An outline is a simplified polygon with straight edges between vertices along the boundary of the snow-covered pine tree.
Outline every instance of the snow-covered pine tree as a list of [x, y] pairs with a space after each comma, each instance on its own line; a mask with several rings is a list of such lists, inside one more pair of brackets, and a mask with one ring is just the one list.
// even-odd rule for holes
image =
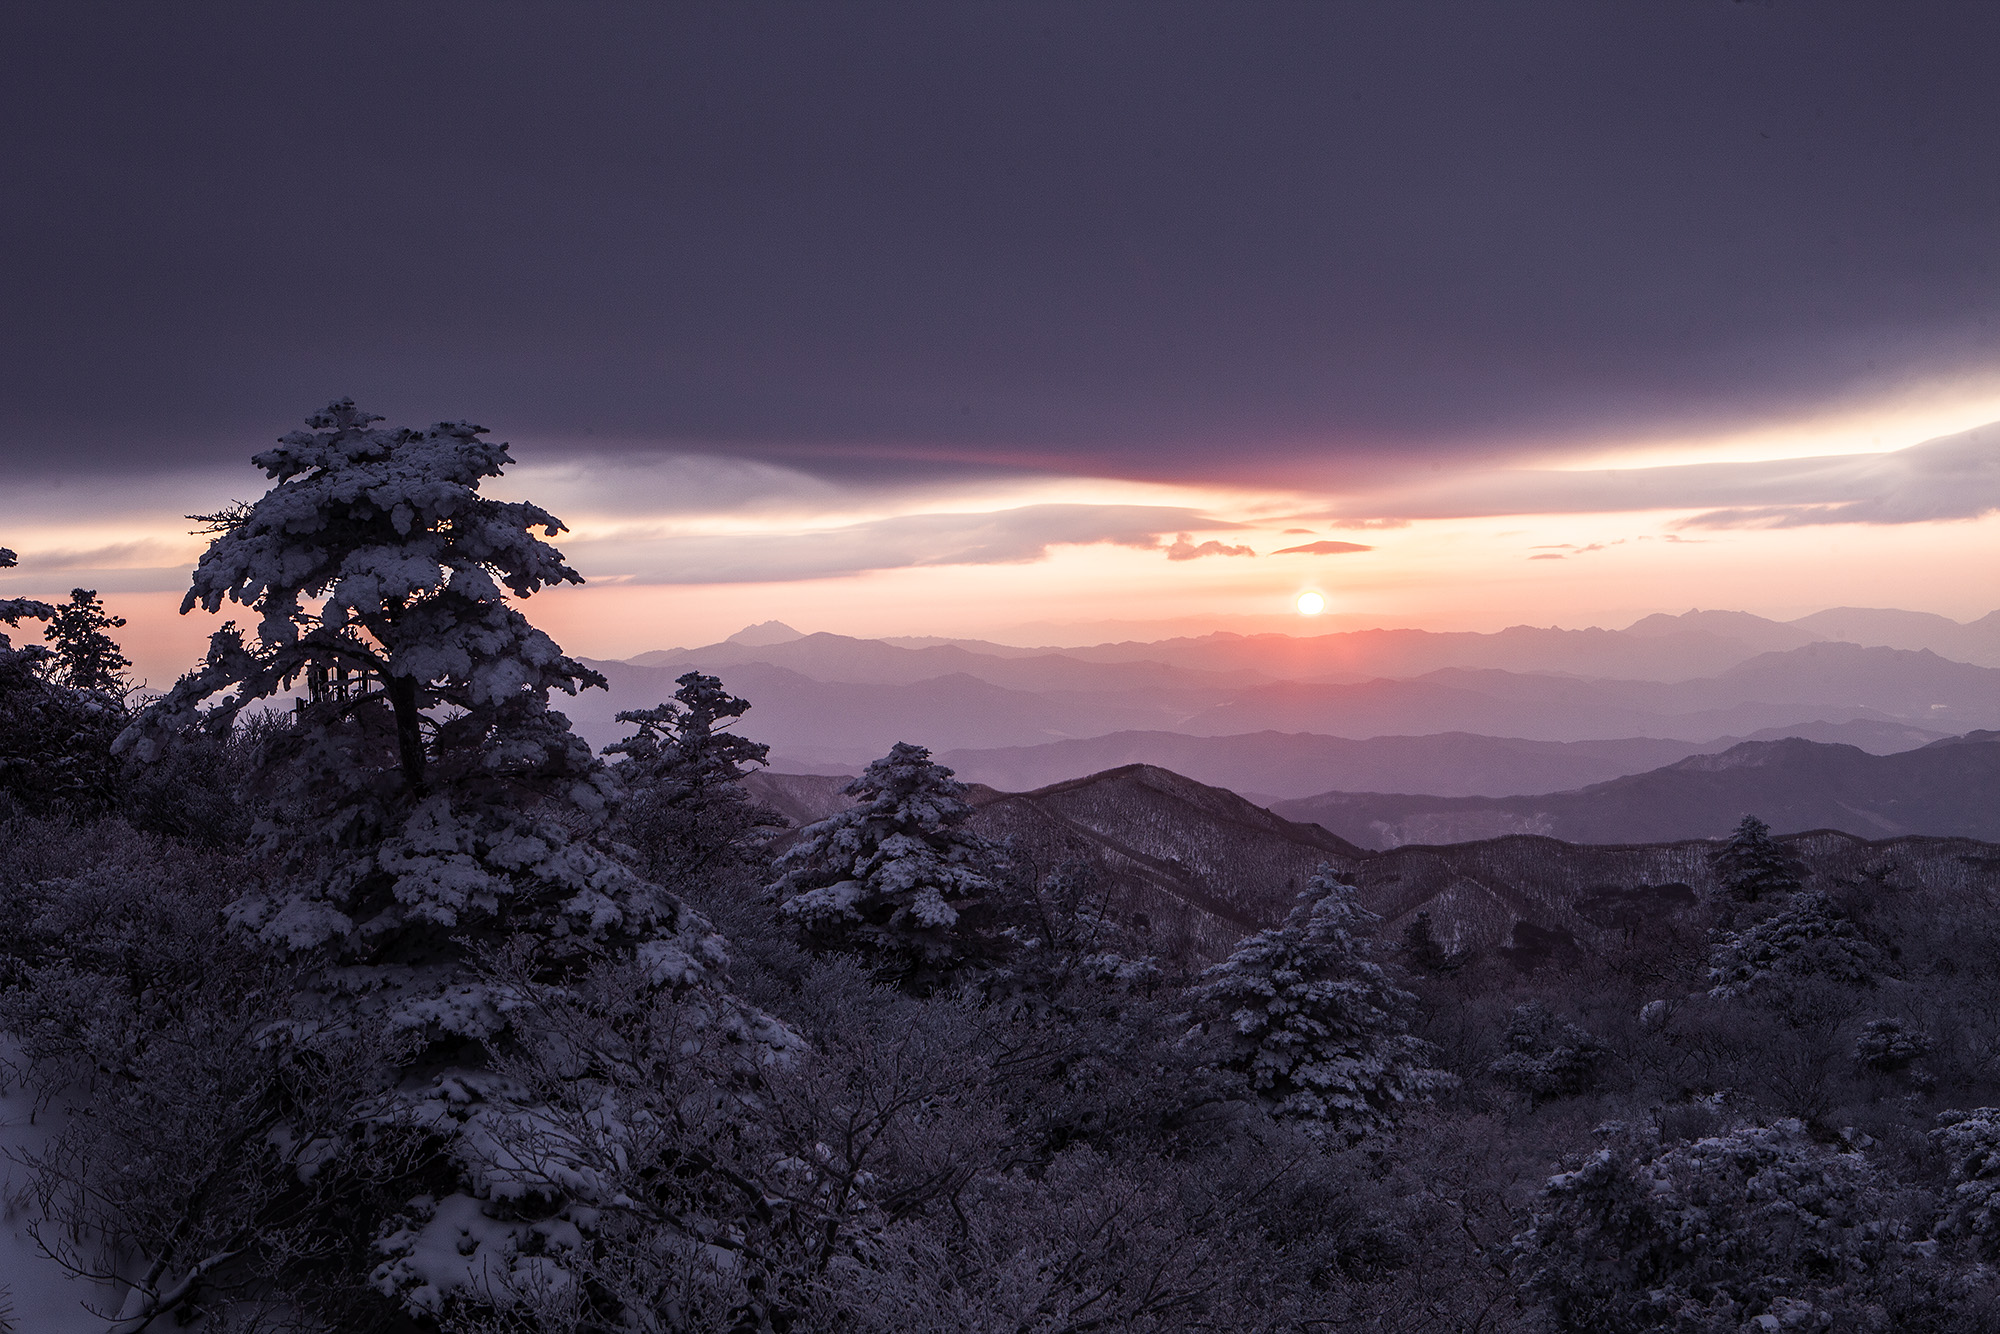
[[[254, 460], [276, 482], [262, 498], [211, 518], [214, 537], [182, 609], [238, 601], [262, 614], [252, 640], [229, 625], [212, 637], [207, 660], [129, 728], [120, 744], [141, 760], [188, 726], [225, 729], [245, 707], [305, 681], [288, 733], [267, 748], [272, 812], [259, 837], [289, 868], [284, 881], [248, 888], [229, 908], [233, 921], [318, 968], [319, 996], [295, 998], [306, 1022], [272, 1032], [371, 1031], [425, 1054], [434, 1079], [385, 1091], [369, 1120], [419, 1126], [447, 1146], [460, 1175], [457, 1194], [421, 1196], [379, 1245], [378, 1287], [432, 1316], [454, 1300], [496, 1300], [476, 1275], [560, 1271], [538, 1219], [590, 1227], [589, 1184], [507, 1160], [508, 1137], [544, 1115], [523, 1090], [486, 1067], [527, 986], [559, 986], [612, 965], [636, 980], [635, 1008], [672, 998], [685, 1030], [739, 1054], [744, 1069], [798, 1044], [790, 1032], [722, 991], [723, 941], [700, 916], [620, 862], [603, 841], [617, 782], [549, 703], [550, 692], [604, 683], [531, 625], [506, 598], [581, 579], [546, 541], [564, 526], [537, 506], [482, 497], [478, 487], [511, 462], [507, 448], [463, 421], [396, 431], [342, 399]], [[484, 963], [501, 951], [530, 964], [501, 986]], [[420, 1260], [448, 1257], [433, 1273]]]
[[224, 730], [244, 708], [305, 679], [310, 696], [273, 752], [281, 818], [265, 824], [265, 845], [286, 855], [295, 875], [284, 887], [246, 892], [232, 910], [237, 921], [289, 949], [323, 951], [329, 963], [371, 969], [355, 987], [391, 1026], [480, 1039], [503, 1024], [490, 999], [461, 976], [467, 948], [531, 932], [554, 969], [621, 943], [657, 961], [661, 976], [693, 982], [722, 958], [704, 922], [597, 846], [615, 783], [548, 700], [603, 681], [568, 657], [506, 599], [581, 578], [545, 540], [564, 526], [540, 507], [482, 497], [478, 488], [511, 462], [507, 447], [466, 422], [390, 430], [342, 399], [253, 460], [276, 482], [260, 500], [209, 518], [216, 537], [200, 561], [182, 611], [236, 601], [261, 613], [253, 640], [229, 626], [213, 635], [207, 660], [127, 729], [120, 746], [144, 760], [174, 731], [196, 724]]
[[975, 943], [961, 915], [994, 889], [990, 873], [994, 849], [963, 825], [971, 814], [963, 786], [921, 746], [901, 742], [843, 789], [857, 804], [813, 825], [778, 861], [781, 914], [798, 925], [812, 946], [854, 952], [869, 960], [884, 977], [921, 991], [965, 963]]
[[1729, 839], [1713, 858], [1713, 864], [1726, 891], [1737, 901], [1752, 903], [1794, 892], [1801, 885], [1802, 869], [1795, 853], [1771, 837], [1770, 826], [1756, 816], [1746, 814]]
[[1323, 864], [1302, 892], [1285, 922], [1241, 941], [1230, 958], [1207, 969], [1193, 992], [1197, 1012], [1223, 1037], [1222, 1065], [1247, 1074], [1252, 1087], [1279, 1117], [1300, 1121], [1309, 1131], [1357, 1137], [1386, 1123], [1398, 1107], [1450, 1086], [1454, 1077], [1429, 1065], [1431, 1047], [1406, 1032], [1416, 997], [1396, 986], [1386, 971], [1370, 959], [1370, 942], [1356, 932], [1375, 917], [1358, 903], [1355, 889]]
[[651, 709], [619, 712], [617, 720], [635, 727], [633, 734], [605, 748], [604, 754], [622, 756], [613, 769], [627, 795], [617, 823], [620, 835], [639, 852], [642, 868], [652, 880], [684, 890], [698, 888], [715, 879], [751, 868], [758, 850], [783, 823], [782, 818], [753, 800], [740, 782], [751, 765], [765, 765], [769, 747], [727, 730], [751, 705], [728, 692], [717, 677], [690, 671], [678, 678], [674, 698]]

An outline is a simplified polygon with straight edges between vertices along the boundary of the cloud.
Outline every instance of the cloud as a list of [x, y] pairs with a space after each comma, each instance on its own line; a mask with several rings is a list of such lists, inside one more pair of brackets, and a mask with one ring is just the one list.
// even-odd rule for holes
[[1191, 540], [1190, 534], [1182, 531], [1167, 549], [1167, 556], [1170, 561], [1185, 561], [1208, 556], [1256, 556], [1255, 551], [1251, 547], [1240, 545], [1228, 545], [1215, 540], [1209, 540], [1196, 545]]
[[84, 549], [30, 549], [22, 553], [19, 565], [0, 573], [0, 590], [6, 594], [56, 598], [66, 595], [72, 588], [83, 587], [107, 594], [177, 591], [186, 589], [190, 570], [199, 556], [200, 543], [148, 538]]
[[86, 549], [58, 549], [29, 552], [21, 558], [23, 572], [121, 570], [158, 568], [176, 560], [190, 568], [198, 558], [201, 548], [199, 543], [173, 542], [157, 539], [142, 539]]
[[903, 515], [803, 533], [638, 534], [564, 543], [573, 563], [591, 578], [650, 584], [693, 584], [779, 582], [839, 577], [874, 570], [932, 566], [1025, 563], [1043, 559], [1053, 546], [1105, 544], [1156, 550], [1170, 533], [1187, 543], [1189, 532], [1239, 527], [1179, 506], [1040, 504], [993, 512]]
[[1272, 554], [1304, 554], [1327, 555], [1372, 551], [1373, 546], [1341, 541], [1319, 541], [1313, 543], [1280, 549]]
[[1699, 528], [1798, 527], [1833, 524], [1900, 524], [1977, 518], [2000, 509], [2000, 422], [1885, 453], [1591, 471], [1513, 470], [1479, 472], [1354, 498], [1346, 508], [1359, 515], [1388, 516], [1393, 520], [1487, 517], [1518, 514], [1701, 510], [1678, 526]]

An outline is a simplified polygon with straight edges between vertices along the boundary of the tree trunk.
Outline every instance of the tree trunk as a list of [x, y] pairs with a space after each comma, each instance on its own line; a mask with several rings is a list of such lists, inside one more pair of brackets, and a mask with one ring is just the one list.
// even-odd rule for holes
[[417, 697], [418, 683], [414, 677], [385, 675], [384, 680], [387, 695], [393, 707], [405, 790], [414, 795], [420, 795], [424, 792], [425, 755]]

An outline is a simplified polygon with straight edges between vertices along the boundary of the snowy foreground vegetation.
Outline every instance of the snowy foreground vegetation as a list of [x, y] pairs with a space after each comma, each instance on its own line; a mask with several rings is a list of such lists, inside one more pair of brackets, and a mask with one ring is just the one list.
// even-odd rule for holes
[[1950, 913], [1900, 911], [1881, 878], [1808, 886], [1785, 845], [1753, 819], [1714, 854], [1723, 891], [1690, 922], [1631, 932], [1621, 948], [1549, 964], [1469, 955], [1428, 915], [1383, 941], [1347, 883], [1323, 870], [1284, 918], [1213, 958], [1157, 958], [1084, 864], [1046, 866], [971, 832], [964, 789], [920, 747], [899, 745], [852, 784], [848, 809], [800, 831], [749, 798], [739, 780], [766, 752], [734, 729], [751, 705], [695, 672], [596, 757], [550, 699], [599, 684], [518, 610], [539, 588], [579, 580], [554, 547], [555, 517], [478, 493], [510, 460], [468, 424], [391, 431], [341, 402], [255, 460], [273, 483], [261, 500], [215, 515], [187, 605], [246, 609], [168, 694], [131, 698], [109, 619], [86, 589], [65, 605], [0, 601], [0, 622], [45, 629], [48, 646], [0, 639], [0, 1009], [11, 1094], [15, 1225], [35, 1248], [10, 1277], [19, 1329], [575, 1332], [1059, 1331], [2000, 1330], [2000, 920], [1988, 889]]

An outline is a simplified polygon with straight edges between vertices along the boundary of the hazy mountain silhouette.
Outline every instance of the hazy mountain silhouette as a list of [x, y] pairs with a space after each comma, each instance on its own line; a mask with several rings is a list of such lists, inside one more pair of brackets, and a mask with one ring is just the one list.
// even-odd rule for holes
[[[1711, 675], [1770, 648], [1795, 648], [1816, 636], [1734, 612], [1773, 630], [1725, 634], [1700, 624], [1676, 629], [1654, 625], [1640, 633], [1596, 628], [1572, 630], [1519, 626], [1491, 633], [1380, 629], [1307, 635], [1217, 633], [1196, 637], [1035, 650], [1095, 663], [1158, 662], [1202, 672], [1248, 671], [1288, 680], [1343, 681], [1412, 676], [1447, 667], [1493, 668], [1523, 672], [1552, 672], [1665, 680]], [[1024, 651], [979, 641], [945, 641], [974, 653], [1016, 657]]]
[[1189, 670], [1150, 660], [1113, 663], [1091, 662], [1053, 651], [1005, 658], [950, 645], [911, 649], [876, 640], [821, 633], [781, 639], [763, 636], [744, 641], [745, 631], [725, 642], [698, 649], [656, 651], [631, 659], [628, 663], [673, 675], [692, 669], [715, 674], [746, 664], [764, 664], [784, 668], [820, 681], [855, 684], [906, 684], [951, 675], [965, 675], [1011, 689], [1053, 691], [1097, 691], [1159, 688], [1218, 693], [1275, 679], [1271, 674], [1245, 670], [1218, 672]]
[[[588, 691], [563, 706], [585, 738], [599, 747], [622, 734], [612, 715], [670, 698], [676, 677], [692, 669], [714, 674], [754, 705], [743, 730], [773, 745], [778, 762], [791, 768], [854, 769], [906, 739], [943, 753], [1102, 739], [1048, 769], [1040, 758], [962, 760], [1007, 783], [1066, 778], [1118, 761], [1168, 762], [1261, 794], [1296, 795], [1329, 787], [1494, 795], [1574, 786], [1670, 761], [1676, 743], [1682, 756], [1718, 741], [1813, 725], [1865, 724], [1946, 733], [2000, 725], [2000, 671], [1950, 660], [1932, 652], [1819, 641], [1758, 653], [1759, 645], [1790, 643], [1806, 631], [1738, 612], [1649, 617], [1625, 631], [1517, 628], [1488, 635], [1383, 630], [1307, 637], [1227, 635], [1059, 651], [1010, 650], [952, 642], [907, 646], [764, 623], [704, 648], [663, 650], [621, 663], [593, 663], [611, 682], [610, 694]], [[1300, 744], [1274, 738], [1297, 733], [1348, 739], [1433, 737], [1447, 732], [1539, 743], [1634, 742], [1622, 750], [1496, 753], [1495, 745], [1445, 757], [1452, 742], [1425, 743], [1443, 766], [1463, 765], [1472, 776], [1458, 782], [1384, 747], [1371, 757], [1327, 751], [1328, 763], [1362, 764], [1361, 779], [1314, 771]], [[1223, 738], [1272, 733], [1264, 780], [1245, 743], [1197, 752], [1156, 740], [1119, 754], [1111, 734], [1132, 731]], [[1602, 675], [1606, 663], [1624, 664], [1639, 675]], [[1676, 674], [1705, 656], [1707, 675]]]
[[1985, 666], [2000, 667], [2000, 611], [1963, 624], [1935, 614], [1900, 610], [1843, 607], [1820, 611], [1789, 623], [1823, 638], [1841, 640], [1859, 644], [1915, 650], [1926, 649], [1945, 657]]
[[[739, 730], [771, 745], [779, 760], [805, 760], [844, 765], [865, 764], [902, 739], [939, 749], [991, 746], [1086, 734], [1110, 728], [1157, 727], [1187, 712], [1187, 703], [1174, 692], [1032, 692], [1008, 689], [963, 673], [889, 685], [820, 681], [764, 662], [730, 665], [720, 673], [726, 686], [754, 705]], [[673, 695], [675, 677], [687, 668], [678, 664], [649, 668], [614, 662], [591, 662], [610, 682], [609, 692], [588, 691], [561, 703], [580, 735], [599, 747], [628, 730], [613, 720], [618, 710], [649, 707]]]
[[1225, 735], [1264, 730], [1299, 730], [1354, 737], [1448, 731], [1571, 741], [1641, 735], [1695, 741], [1789, 725], [1807, 716], [1835, 723], [1859, 719], [1905, 722], [1940, 731], [2000, 726], [2000, 670], [1953, 662], [1926, 651], [1867, 648], [1841, 643], [1814, 643], [1790, 651], [1761, 654], [1712, 677], [1677, 682], [1590, 679], [1478, 669], [1442, 669], [1413, 679], [1341, 684], [1286, 682], [1256, 687], [1191, 718], [1178, 729], [1197, 734]]
[[1658, 613], [1645, 617], [1625, 628], [1625, 635], [1654, 640], [1671, 640], [1693, 634], [1704, 634], [1740, 643], [1752, 653], [1790, 650], [1818, 640], [1839, 637], [1820, 633], [1797, 622], [1785, 623], [1738, 611], [1696, 609], [1677, 615]]
[[1724, 836], [1745, 813], [1755, 813], [1780, 830], [1834, 829], [1874, 838], [1904, 834], [2000, 839], [2000, 733], [1980, 732], [1889, 755], [1872, 755], [1856, 747], [1797, 739], [1743, 743], [1716, 754], [1695, 755], [1652, 771], [1545, 795], [1460, 798], [1340, 791], [1274, 803], [1274, 810], [1294, 820], [1312, 821], [1362, 846], [1382, 848], [1414, 843], [1451, 843], [1525, 832], [1586, 843], [1638, 843]]
[[1335, 790], [1414, 793], [1456, 796], [1500, 796], [1566, 790], [1658, 767], [1694, 754], [1719, 751], [1744, 740], [1771, 740], [1790, 735], [1853, 745], [1877, 755], [1907, 750], [1940, 738], [1942, 733], [1897, 722], [1862, 720], [1843, 723], [1808, 722], [1745, 737], [1721, 737], [1698, 743], [1647, 737], [1561, 742], [1456, 732], [1357, 739], [1278, 730], [1213, 738], [1166, 731], [1133, 731], [1019, 747], [953, 750], [938, 756], [964, 779], [1011, 791], [1024, 791], [1135, 763], [1154, 765], [1267, 802]]

